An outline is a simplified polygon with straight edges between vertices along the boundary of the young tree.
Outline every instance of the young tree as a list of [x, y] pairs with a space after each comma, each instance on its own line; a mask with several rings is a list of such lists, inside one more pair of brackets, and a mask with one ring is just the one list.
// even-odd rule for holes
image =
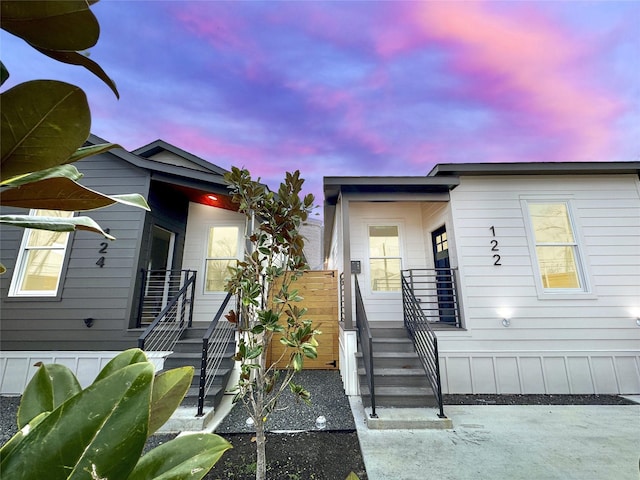
[[[304, 358], [317, 358], [317, 344], [315, 335], [321, 333], [313, 328], [311, 320], [304, 318], [306, 310], [294, 304], [302, 299], [293, 284], [308, 267], [303, 254], [304, 239], [298, 230], [313, 208], [314, 196], [308, 193], [301, 201], [300, 194], [304, 182], [299, 172], [287, 173], [276, 194], [257, 181], [253, 180], [247, 170], [234, 167], [225, 177], [235, 202], [247, 219], [246, 241], [248, 249], [243, 260], [234, 268], [226, 289], [238, 296], [238, 308], [227, 316], [230, 321], [239, 323], [240, 337], [236, 360], [240, 362], [241, 371], [234, 400], [245, 406], [255, 425], [257, 458], [256, 480], [266, 479], [265, 425], [271, 412], [275, 409], [279, 396], [288, 388], [298, 398], [308, 403], [311, 395], [302, 386], [293, 382], [294, 374], [302, 369]], [[288, 347], [283, 355], [289, 354], [288, 367], [281, 372], [275, 368], [280, 359], [267, 365], [266, 352], [275, 335], [280, 333], [280, 341]]]

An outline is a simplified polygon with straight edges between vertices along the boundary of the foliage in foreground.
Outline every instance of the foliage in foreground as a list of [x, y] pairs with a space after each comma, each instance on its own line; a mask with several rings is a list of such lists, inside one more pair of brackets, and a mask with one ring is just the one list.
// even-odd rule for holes
[[3, 479], [85, 479], [98, 480], [201, 479], [231, 446], [227, 441], [215, 434], [199, 433], [177, 437], [141, 456], [147, 438], [166, 422], [181, 402], [189, 387], [193, 374], [193, 367], [183, 367], [154, 375], [154, 366], [140, 349], [132, 349], [121, 353], [108, 363], [98, 375], [92, 385], [82, 389], [75, 375], [65, 366], [57, 364], [37, 364], [39, 368], [25, 389], [17, 414], [18, 433], [0, 448], [0, 469]]
[[[0, 95], [2, 110], [0, 140], [0, 205], [30, 209], [86, 211], [118, 203], [149, 209], [145, 200], [140, 194], [106, 195], [83, 186], [76, 181], [83, 176], [71, 163], [92, 155], [104, 152], [120, 146], [110, 143], [83, 147], [90, 133], [91, 115], [86, 95], [82, 89], [74, 85], [56, 80], [34, 80], [19, 84]], [[83, 66], [107, 84], [118, 97], [116, 86], [99, 65], [81, 52], [96, 45], [99, 35], [99, 23], [89, 8], [90, 2], [83, 0], [34, 2], [3, 0], [0, 4], [0, 28], [21, 38], [40, 53], [60, 62]], [[91, 217], [42, 217], [30, 215], [0, 215], [0, 224], [57, 231], [91, 230], [113, 240]], [[9, 70], [0, 61], [0, 86], [9, 78]], [[0, 274], [5, 268], [0, 264]]]
[[[256, 480], [266, 479], [265, 424], [270, 414], [276, 407], [279, 396], [287, 387], [299, 399], [308, 402], [311, 394], [301, 386], [293, 382], [294, 374], [302, 369], [304, 358], [316, 358], [318, 343], [314, 337], [320, 333], [305, 316], [307, 310], [294, 304], [303, 299], [292, 283], [309, 268], [303, 254], [304, 240], [299, 230], [313, 208], [314, 197], [310, 194], [301, 199], [300, 194], [304, 181], [299, 172], [287, 173], [277, 193], [270, 191], [258, 181], [253, 180], [248, 170], [235, 168], [225, 176], [234, 200], [247, 219], [246, 243], [250, 246], [243, 260], [234, 268], [227, 289], [241, 300], [237, 311], [232, 311], [227, 318], [234, 322], [239, 322], [240, 337], [238, 351], [234, 359], [240, 363], [241, 372], [234, 401], [244, 403], [256, 429], [256, 443], [257, 457]], [[268, 364], [266, 354], [275, 334], [280, 334], [280, 342], [288, 347], [289, 362], [281, 381], [276, 366], [281, 359]]]

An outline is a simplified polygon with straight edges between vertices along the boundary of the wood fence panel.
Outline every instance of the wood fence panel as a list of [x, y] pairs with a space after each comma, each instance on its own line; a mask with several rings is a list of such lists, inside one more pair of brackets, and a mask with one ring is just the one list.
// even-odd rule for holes
[[[328, 369], [333, 370], [339, 368], [339, 350], [338, 337], [339, 331], [338, 275], [336, 271], [309, 271], [291, 285], [291, 289], [297, 289], [304, 300], [295, 304], [300, 307], [308, 309], [304, 319], [312, 320], [314, 328], [321, 331], [321, 335], [316, 336], [318, 343], [318, 357], [314, 359], [304, 358], [304, 369]], [[267, 359], [269, 363], [283, 357], [277, 364], [278, 368], [285, 368], [289, 360], [290, 353], [286, 347], [279, 342], [280, 335], [275, 335], [267, 354]]]

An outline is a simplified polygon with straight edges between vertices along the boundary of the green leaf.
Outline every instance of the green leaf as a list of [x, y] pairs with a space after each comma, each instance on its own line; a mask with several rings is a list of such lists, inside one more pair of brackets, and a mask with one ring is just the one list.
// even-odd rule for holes
[[0, 175], [5, 179], [66, 163], [71, 155], [85, 142], [90, 133], [91, 118], [86, 96], [80, 88], [63, 82], [47, 80], [37, 80], [20, 84], [1, 94], [2, 114], [0, 156]]
[[106, 238], [110, 240], [115, 240], [115, 237], [108, 234], [92, 219], [88, 217], [77, 217], [67, 218], [40, 216], [19, 215], [0, 215], [0, 224], [4, 224], [11, 225], [23, 228], [29, 228], [53, 231], [62, 231], [71, 232], [77, 229], [91, 231], [101, 234]]
[[2, 182], [2, 186], [9, 187], [18, 187], [23, 185], [50, 178], [58, 178], [62, 177], [74, 180], [78, 180], [84, 176], [80, 173], [75, 166], [69, 165], [61, 165], [46, 169], [10, 178]]
[[77, 379], [71, 370], [64, 365], [56, 364], [40, 364], [38, 369], [26, 387], [21, 400], [17, 415], [18, 428], [22, 428], [43, 412], [51, 412], [71, 397], [79, 393], [82, 389]]
[[17, 1], [3, 0], [0, 4], [0, 24], [2, 28], [11, 33], [22, 38], [34, 47], [56, 50], [69, 50], [73, 51], [84, 50], [95, 45], [99, 37], [99, 25], [86, 0], [50, 1]]
[[3, 478], [29, 478], [53, 480], [89, 478], [92, 471], [98, 478], [125, 479], [133, 469], [140, 456], [147, 438], [149, 407], [153, 377], [153, 364], [146, 362], [127, 366], [100, 381], [93, 384], [61, 405], [31, 430], [25, 437], [0, 463]]
[[4, 84], [5, 82], [9, 77], [10, 76], [8, 71], [2, 62], [0, 60], [0, 85]]
[[72, 163], [87, 157], [99, 154], [114, 149], [118, 148], [122, 148], [119, 144], [109, 143], [101, 144], [82, 147], [76, 150], [68, 159], [67, 163]]
[[345, 480], [360, 480], [358, 476], [353, 472], [350, 472], [348, 476], [347, 476]]
[[119, 353], [106, 364], [99, 373], [94, 381], [94, 383], [99, 381], [130, 365], [141, 363], [148, 362], [147, 356], [145, 354], [141, 349], [136, 348], [132, 348]]
[[171, 416], [181, 403], [191, 384], [194, 373], [194, 367], [190, 366], [187, 366], [166, 371], [156, 376], [154, 380], [151, 404], [151, 414], [149, 426], [149, 435], [151, 435], [159, 429]]
[[0, 275], [4, 274], [5, 272], [6, 274], [6, 268], [1, 262], [0, 265]]
[[[138, 194], [113, 195], [109, 196], [88, 188], [68, 178], [57, 176], [22, 185], [18, 188], [12, 188], [0, 192], [0, 205], [23, 208], [74, 211], [82, 211], [98, 209], [117, 203], [121, 203], [130, 206], [134, 206], [149, 210], [148, 205], [144, 197]], [[25, 178], [21, 176], [20, 181]]]
[[37, 416], [33, 419], [25, 426], [9, 439], [0, 449], [0, 464], [5, 457], [9, 456], [15, 447], [20, 444], [25, 437], [31, 430], [35, 426], [47, 417], [51, 412], [42, 412]]
[[37, 48], [37, 50], [55, 60], [65, 63], [84, 67], [103, 81], [113, 92], [118, 100], [120, 97], [115, 83], [99, 65], [87, 56], [75, 51], [59, 51], [40, 48]]
[[153, 479], [157, 480], [190, 479], [198, 480], [203, 478], [207, 473], [228, 449], [232, 448], [231, 444], [218, 435], [207, 433], [199, 433], [180, 436], [155, 448], [141, 458], [128, 480], [144, 480]]

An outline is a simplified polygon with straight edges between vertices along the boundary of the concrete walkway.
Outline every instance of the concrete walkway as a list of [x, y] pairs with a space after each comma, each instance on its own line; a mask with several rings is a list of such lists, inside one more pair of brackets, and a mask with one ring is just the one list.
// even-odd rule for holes
[[354, 417], [369, 480], [557, 480], [639, 480], [640, 436], [640, 405], [613, 406], [450, 406], [444, 409], [453, 422], [453, 430], [373, 430], [367, 428], [361, 401], [358, 397], [350, 397]]

